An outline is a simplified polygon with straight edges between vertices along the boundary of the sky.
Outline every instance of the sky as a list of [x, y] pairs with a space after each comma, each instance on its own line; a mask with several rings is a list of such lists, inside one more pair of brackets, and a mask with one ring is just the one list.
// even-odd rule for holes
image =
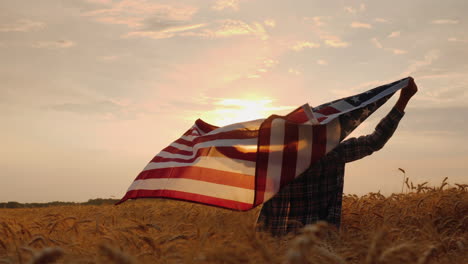
[[[189, 128], [197, 118], [219, 126], [288, 112], [305, 103], [315, 106], [336, 99], [363, 92], [371, 88], [412, 75], [419, 88], [395, 134], [381, 151], [346, 166], [345, 193], [363, 194], [380, 191], [386, 194], [401, 191], [403, 175], [397, 168], [403, 168], [413, 182], [439, 185], [443, 178], [449, 177], [449, 183], [467, 183], [468, 157], [468, 22], [466, 15], [468, 4], [467, 0], [364, 1], [198, 0], [162, 1], [150, 0], [1, 0], [0, 5], [0, 139], [0, 202], [13, 201], [23, 202], [84, 201], [94, 198], [121, 198], [136, 176], [155, 155]], [[372, 132], [376, 124], [391, 108], [396, 100], [396, 95], [349, 136], [365, 135]]]

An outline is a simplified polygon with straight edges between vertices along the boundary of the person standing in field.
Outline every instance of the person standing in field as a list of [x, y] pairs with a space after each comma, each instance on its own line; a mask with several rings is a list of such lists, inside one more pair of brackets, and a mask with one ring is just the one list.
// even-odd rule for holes
[[257, 222], [260, 230], [266, 230], [277, 236], [284, 235], [291, 232], [296, 232], [302, 227], [308, 224], [312, 224], [318, 221], [325, 221], [340, 228], [345, 164], [365, 157], [381, 149], [393, 134], [403, 116], [407, 104], [418, 89], [413, 78], [410, 78], [408, 86], [400, 91], [400, 96], [392, 110], [379, 122], [373, 133], [355, 138], [350, 138], [342, 142], [332, 151], [308, 168], [305, 172], [282, 189], [271, 199], [263, 205]]

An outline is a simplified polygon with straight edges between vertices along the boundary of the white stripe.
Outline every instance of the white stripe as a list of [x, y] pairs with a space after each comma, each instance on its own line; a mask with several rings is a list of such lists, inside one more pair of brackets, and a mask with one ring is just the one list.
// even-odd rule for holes
[[[343, 109], [343, 112], [341, 112], [334, 114], [328, 116], [328, 119], [323, 120], [320, 124], [324, 124], [328, 123], [334, 119], [338, 116], [352, 111], [356, 109], [364, 107], [379, 100], [380, 99], [393, 93], [407, 86], [410, 80], [406, 79], [390, 87], [373, 97], [366, 101], [362, 103], [358, 106], [349, 108], [350, 109], [345, 109], [346, 105], [350, 105], [343, 100], [332, 105], [329, 105], [339, 110]], [[345, 103], [340, 103], [340, 102], [344, 102]]]
[[194, 129], [195, 129], [198, 134], [202, 135], [207, 134], [195, 124], [191, 127]]
[[310, 165], [312, 153], [313, 136], [312, 131], [313, 131], [312, 126], [308, 125], [299, 126], [298, 135], [298, 150], [297, 154], [296, 173], [295, 177], [306, 171], [306, 170]]
[[353, 108], [354, 106], [348, 103], [344, 100], [340, 100], [340, 101], [334, 103], [329, 106], [332, 107], [336, 109], [341, 112], [347, 111], [349, 109]]
[[382, 92], [378, 94], [372, 98], [361, 104], [362, 105], [356, 108], [362, 107], [379, 100], [380, 99], [386, 96], [399, 90], [400, 89], [404, 88], [409, 85], [409, 80], [407, 79], [404, 80], [388, 88]]
[[257, 145], [257, 138], [253, 138], [249, 139], [217, 139], [209, 141], [198, 143], [193, 146], [189, 146], [175, 142], [169, 145], [180, 150], [189, 151], [195, 151], [202, 148], [211, 147], [227, 147], [225, 146], [240, 147], [253, 145]]
[[179, 191], [225, 199], [246, 203], [252, 203], [254, 196], [254, 190], [207, 182], [190, 179], [178, 178], [163, 179], [153, 179], [137, 180], [133, 182], [127, 191], [138, 190], [166, 190]]
[[306, 104], [302, 106], [302, 110], [303, 109], [305, 113], [309, 120], [303, 123], [309, 123], [313, 125], [319, 124], [319, 123], [315, 115], [312, 110], [312, 107], [309, 106], [309, 104]]
[[[196, 144], [194, 148], [192, 149], [187, 149], [185, 145], [182, 145], [175, 143], [176, 145], [183, 146], [184, 150], [192, 152], [192, 154], [191, 155], [187, 155], [172, 153], [164, 151], [162, 151], [156, 155], [156, 157], [169, 158], [175, 158], [187, 160], [194, 158], [196, 155], [198, 150], [203, 148], [210, 147], [212, 146], [210, 145], [205, 145], [202, 143]], [[241, 141], [244, 142], [248, 142], [252, 143], [248, 145], [232, 145], [232, 147], [243, 153], [255, 153], [257, 150], [257, 140], [256, 138], [251, 141], [243, 140]], [[170, 145], [173, 146], [174, 143]], [[209, 141], [212, 142], [214, 141]]]
[[285, 119], [278, 118], [273, 120], [271, 125], [270, 146], [269, 157], [267, 171], [266, 183], [264, 197], [264, 201], [268, 200], [275, 194], [279, 191], [281, 175], [281, 171], [283, 158], [283, 151], [285, 128]]
[[340, 124], [339, 119], [334, 119], [334, 120], [326, 125], [327, 136], [326, 153], [330, 152], [330, 151], [338, 145], [340, 141], [341, 132], [341, 128]]
[[151, 162], [142, 170], [145, 171], [155, 169], [167, 168], [172, 167], [179, 167], [192, 166], [196, 167], [207, 168], [242, 174], [254, 176], [255, 174], [255, 162], [241, 160], [229, 158], [219, 157], [208, 157], [204, 156], [198, 158], [191, 163], [171, 162]]
[[192, 142], [191, 141], [194, 139], [199, 137], [201, 136], [195, 135], [190, 135], [186, 136], [184, 135], [179, 138], [182, 139]]

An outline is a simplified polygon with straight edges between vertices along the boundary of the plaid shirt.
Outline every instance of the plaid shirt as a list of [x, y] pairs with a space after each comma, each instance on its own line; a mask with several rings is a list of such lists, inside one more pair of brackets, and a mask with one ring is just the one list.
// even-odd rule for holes
[[369, 155], [382, 148], [393, 134], [404, 114], [393, 108], [388, 115], [381, 120], [372, 134], [355, 138], [350, 138], [344, 141], [340, 144], [332, 151], [311, 166], [301, 175], [285, 187], [270, 200], [263, 205], [258, 221], [260, 229], [268, 230], [274, 235], [283, 235], [291, 232], [296, 231], [304, 225], [311, 224], [319, 220], [323, 220], [335, 225], [339, 228], [341, 220], [341, 215], [344, 171], [345, 163], [354, 161]]

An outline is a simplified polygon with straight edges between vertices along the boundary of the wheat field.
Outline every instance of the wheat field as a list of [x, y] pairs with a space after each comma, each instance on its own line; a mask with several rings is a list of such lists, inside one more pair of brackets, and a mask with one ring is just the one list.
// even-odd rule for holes
[[406, 194], [396, 194], [386, 197], [378, 193], [373, 193], [360, 197], [348, 194], [344, 197], [342, 226], [340, 232], [323, 222], [304, 227], [299, 235], [277, 238], [265, 233], [255, 232], [255, 221], [260, 208], [245, 212], [237, 212], [179, 201], [156, 199], [130, 201], [118, 206], [108, 205], [97, 206], [81, 205], [23, 209], [0, 209], [0, 263], [368, 263], [415, 263], [419, 264], [440, 263], [468, 263], [468, 185], [447, 185], [445, 179], [440, 187], [426, 187], [424, 183], [416, 186], [410, 184]]

